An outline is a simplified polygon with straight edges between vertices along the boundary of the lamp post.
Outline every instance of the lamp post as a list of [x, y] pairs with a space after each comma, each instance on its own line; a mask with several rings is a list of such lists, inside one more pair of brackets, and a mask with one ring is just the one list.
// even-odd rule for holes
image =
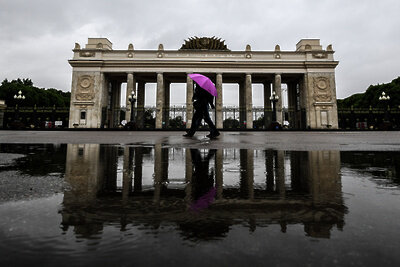
[[276, 102], [278, 102], [279, 98], [279, 96], [275, 94], [277, 93], [274, 91], [273, 90], [271, 97], [270, 95], [270, 100], [272, 103], [272, 121], [274, 124], [277, 120], [276, 115]]
[[380, 101], [385, 104], [385, 110], [384, 121], [389, 121], [388, 111], [389, 105], [388, 103], [390, 99], [390, 96], [388, 95], [383, 91], [379, 97], [379, 101]]
[[134, 91], [132, 91], [130, 95], [129, 94], [128, 99], [131, 104], [131, 110], [130, 123], [129, 121], [130, 127], [134, 128], [135, 124], [134, 113], [134, 109], [135, 103], [137, 99], [137, 97]]
[[[21, 100], [24, 100], [25, 98], [25, 96], [23, 95], [21, 90], [19, 90], [18, 95], [16, 95], [18, 94], [14, 95], [14, 99], [15, 99], [17, 103]], [[18, 109], [18, 104], [16, 104], [15, 115], [15, 122], [19, 121], [18, 120], [18, 114], [19, 116], [18, 112], [19, 114]]]

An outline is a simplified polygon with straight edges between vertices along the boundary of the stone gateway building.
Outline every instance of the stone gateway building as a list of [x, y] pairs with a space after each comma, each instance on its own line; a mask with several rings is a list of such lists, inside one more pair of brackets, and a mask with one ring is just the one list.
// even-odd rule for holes
[[[292, 129], [338, 129], [335, 77], [335, 69], [339, 62], [333, 59], [334, 52], [331, 45], [323, 49], [318, 39], [302, 39], [297, 43], [295, 51], [281, 51], [280, 46], [276, 45], [274, 51], [252, 51], [251, 46], [247, 45], [244, 51], [231, 51], [220, 38], [196, 37], [187, 39], [179, 50], [164, 50], [162, 43], [157, 50], [135, 50], [133, 45], [129, 44], [126, 50], [113, 50], [111, 42], [105, 38], [89, 38], [84, 49], [76, 42], [73, 59], [68, 61], [73, 68], [72, 75], [71, 100], [69, 127], [90, 128], [117, 127], [121, 118], [117, 110], [120, 106], [122, 84], [126, 83], [126, 120], [130, 121], [131, 107], [128, 97], [133, 91], [137, 98], [134, 116], [138, 127], [143, 127], [145, 94], [145, 83], [156, 83], [156, 96], [155, 129], [163, 129], [169, 116], [170, 97], [173, 93], [170, 89], [171, 83], [186, 83], [186, 127], [190, 127], [193, 110], [192, 100], [193, 92], [193, 82], [187, 75], [191, 73], [200, 73], [207, 76], [213, 80], [218, 91], [216, 100], [215, 121], [217, 128], [223, 129], [223, 83], [235, 83], [239, 85], [239, 117], [240, 125], [248, 129], [253, 129], [253, 107], [252, 84], [262, 84], [264, 88], [264, 121], [266, 129], [274, 117], [281, 124], [287, 119]], [[287, 88], [287, 111], [284, 118], [282, 106], [282, 87]], [[269, 100], [272, 94], [279, 96], [276, 101]]]

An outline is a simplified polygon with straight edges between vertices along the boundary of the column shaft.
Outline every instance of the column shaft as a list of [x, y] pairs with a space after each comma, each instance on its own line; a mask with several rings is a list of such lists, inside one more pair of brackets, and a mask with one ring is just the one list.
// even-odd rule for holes
[[158, 73], [157, 76], [157, 86], [156, 105], [156, 123], [155, 128], [158, 129], [162, 129], [163, 127], [163, 120], [164, 102], [165, 98], [164, 97], [165, 93], [164, 82], [164, 78], [162, 73]]
[[239, 84], [239, 126], [240, 128], [244, 128], [246, 119], [245, 108], [246, 110], [245, 101], [245, 94], [244, 83], [241, 81]]
[[165, 100], [164, 109], [165, 111], [163, 117], [164, 125], [166, 129], [169, 125], [170, 115], [170, 88], [171, 82], [166, 82], [165, 85], [165, 94], [164, 96]]
[[193, 109], [193, 100], [192, 102], [193, 94], [193, 80], [188, 76], [187, 75], [186, 98], [186, 128], [190, 128], [192, 123]]
[[267, 82], [263, 84], [264, 86], [264, 128], [267, 129], [271, 123], [272, 122], [272, 118], [271, 114], [272, 110], [271, 102], [270, 98], [271, 94], [271, 83], [269, 82]]
[[132, 108], [131, 104], [129, 100], [129, 94], [130, 96], [132, 91], [136, 93], [134, 94], [137, 95], [136, 88], [136, 84], [135, 75], [134, 77], [133, 73], [128, 73], [127, 76], [127, 87], [125, 105], [126, 103], [126, 113], [125, 118], [128, 122], [132, 119], [130, 118], [131, 114], [131, 108]]
[[246, 116], [246, 122], [247, 120], [246, 128], [248, 129], [252, 129], [253, 127], [253, 116], [252, 97], [252, 78], [251, 74], [246, 74], [245, 83], [245, 96]]
[[215, 103], [216, 109], [216, 126], [218, 129], [222, 129], [223, 127], [223, 115], [222, 108], [223, 110], [222, 93], [222, 82], [223, 84], [222, 74], [218, 73], [217, 72], [216, 79], [216, 86], [218, 95], [216, 99], [216, 105]]
[[145, 128], [144, 127], [144, 117], [145, 93], [145, 83], [144, 81], [140, 81], [138, 82], [137, 95], [137, 124], [139, 129]]
[[277, 102], [276, 103], [276, 114], [277, 122], [279, 122], [282, 126], [283, 121], [282, 110], [282, 90], [281, 79], [281, 75], [279, 74], [275, 74], [274, 84], [274, 88], [273, 88], [276, 94], [279, 98]]

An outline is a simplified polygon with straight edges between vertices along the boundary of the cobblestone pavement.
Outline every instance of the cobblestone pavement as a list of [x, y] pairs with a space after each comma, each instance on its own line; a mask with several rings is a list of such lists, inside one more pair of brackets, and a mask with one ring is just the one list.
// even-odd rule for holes
[[197, 132], [193, 138], [186, 138], [181, 135], [185, 132], [175, 131], [18, 131], [0, 130], [0, 143], [51, 143], [60, 144], [64, 143], [99, 144], [119, 144], [142, 145], [152, 145], [160, 143], [165, 146], [178, 147], [211, 148], [275, 149], [280, 150], [345, 150], [349, 151], [354, 150], [365, 151], [369, 150], [382, 151], [400, 151], [400, 131], [376, 131], [354, 132], [332, 131], [294, 131], [258, 132], [254, 131], [233, 132], [229, 131], [221, 132], [221, 136], [214, 140], [211, 140], [205, 136], [209, 133], [204, 131]]

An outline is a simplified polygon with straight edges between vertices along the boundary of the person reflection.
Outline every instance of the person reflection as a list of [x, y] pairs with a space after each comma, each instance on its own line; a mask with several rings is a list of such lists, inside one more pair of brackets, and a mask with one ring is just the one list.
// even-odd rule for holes
[[192, 202], [189, 210], [194, 212], [189, 215], [185, 220], [179, 223], [179, 228], [181, 231], [181, 235], [186, 239], [194, 241], [207, 240], [212, 240], [224, 238], [229, 231], [233, 223], [231, 218], [226, 218], [222, 217], [217, 219], [209, 215], [214, 213], [213, 211], [208, 212], [207, 208], [213, 203], [217, 191], [214, 185], [214, 170], [210, 168], [210, 160], [216, 155], [216, 150], [209, 150], [206, 153], [202, 154], [199, 149], [191, 149], [190, 152], [192, 164]]
[[193, 201], [190, 207], [190, 209], [194, 211], [198, 211], [206, 208], [214, 201], [216, 193], [216, 189], [214, 186], [214, 170], [209, 171], [209, 165], [210, 159], [214, 157], [216, 150], [214, 149], [209, 150], [207, 154], [203, 158], [199, 149], [190, 149], [193, 169], [192, 178], [192, 197]]

